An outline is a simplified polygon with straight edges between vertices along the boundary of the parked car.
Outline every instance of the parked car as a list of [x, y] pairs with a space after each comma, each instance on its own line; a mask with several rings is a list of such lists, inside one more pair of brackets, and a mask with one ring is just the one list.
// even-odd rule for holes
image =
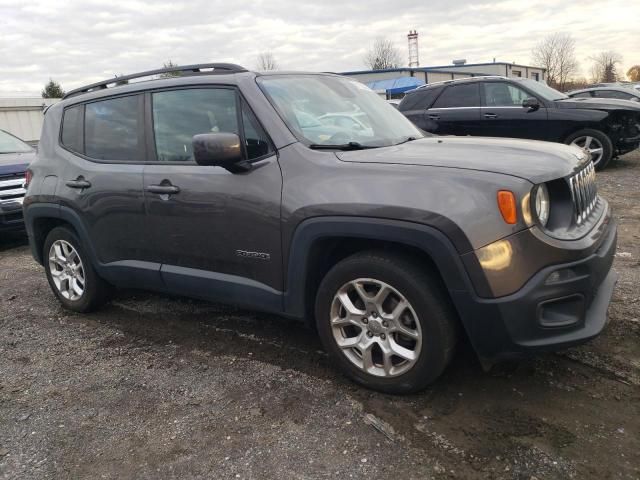
[[628, 100], [636, 102], [640, 102], [640, 90], [623, 86], [607, 86], [603, 87], [596, 87], [574, 90], [566, 93], [570, 98], [610, 98], [622, 100]]
[[33, 160], [35, 156], [35, 150], [22, 140], [4, 130], [0, 130], [0, 232], [24, 229], [22, 210], [23, 199], [26, 191], [24, 187], [27, 167]]
[[[362, 84], [345, 77], [326, 74], [254, 73], [232, 64], [206, 64], [164, 69], [108, 80], [70, 92], [45, 115], [38, 157], [33, 163], [24, 207], [32, 254], [43, 265], [52, 290], [64, 307], [77, 312], [91, 311], [107, 300], [112, 286], [141, 288], [229, 303], [310, 321], [315, 327], [327, 351], [348, 376], [367, 387], [389, 392], [414, 392], [434, 381], [448, 364], [459, 336], [465, 334], [485, 362], [578, 344], [596, 336], [604, 326], [616, 276], [611, 267], [616, 247], [616, 224], [607, 200], [597, 195], [593, 166], [587, 153], [574, 146], [520, 140], [426, 136], [395, 109]], [[314, 120], [331, 112], [351, 112], [372, 130], [342, 129]], [[121, 85], [126, 81], [175, 71], [185, 75]], [[302, 108], [309, 118], [300, 124]]]
[[502, 77], [476, 77], [429, 84], [407, 93], [398, 109], [422, 130], [438, 134], [507, 137], [543, 140], [576, 145], [589, 150], [596, 169], [604, 169], [614, 156], [624, 154], [637, 148], [640, 144], [640, 105], [616, 99], [574, 99], [540, 82], [528, 79], [518, 79]]
[[401, 99], [390, 99], [386, 100], [386, 102], [395, 108], [398, 109], [398, 107], [401, 101]]

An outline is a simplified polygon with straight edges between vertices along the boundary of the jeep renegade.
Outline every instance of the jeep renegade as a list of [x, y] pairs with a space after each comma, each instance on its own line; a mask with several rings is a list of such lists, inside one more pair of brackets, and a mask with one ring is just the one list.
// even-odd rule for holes
[[451, 358], [458, 338], [465, 334], [480, 358], [488, 362], [545, 349], [557, 349], [587, 341], [603, 329], [617, 274], [611, 268], [616, 245], [616, 225], [607, 201], [597, 195], [594, 169], [588, 153], [575, 146], [525, 140], [428, 136], [360, 82], [330, 74], [254, 73], [232, 64], [206, 64], [150, 71], [97, 83], [71, 92], [46, 112], [38, 156], [30, 167], [24, 213], [33, 255], [44, 267], [49, 284], [64, 308], [87, 313], [107, 300], [113, 286], [153, 290], [237, 305], [312, 321], [327, 351], [347, 375], [368, 388], [397, 393], [421, 390], [440, 375]]

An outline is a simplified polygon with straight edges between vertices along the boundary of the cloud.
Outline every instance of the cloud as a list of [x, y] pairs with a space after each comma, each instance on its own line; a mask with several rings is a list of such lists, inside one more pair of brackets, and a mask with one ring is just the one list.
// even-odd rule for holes
[[383, 36], [395, 42], [402, 54], [406, 55], [406, 33], [413, 28], [420, 32], [421, 65], [443, 65], [455, 58], [465, 58], [470, 62], [485, 62], [494, 59], [529, 63], [531, 49], [544, 35], [558, 31], [570, 32], [576, 40], [578, 60], [586, 73], [590, 64], [588, 57], [602, 50], [615, 50], [623, 55], [625, 69], [639, 61], [640, 41], [635, 33], [640, 12], [640, 3], [625, 1], [570, 0], [561, 3], [550, 0], [505, 0], [501, 1], [441, 0], [403, 0], [392, 2], [388, 0], [328, 0], [312, 2], [300, 0], [230, 2], [218, 0], [153, 1], [88, 0], [30, 1], [0, 0], [0, 94], [19, 92], [37, 94], [50, 77], [62, 83], [67, 90], [117, 74], [125, 74], [159, 67], [168, 60], [181, 64], [228, 61], [255, 68], [257, 54], [262, 51], [272, 51], [280, 66], [288, 69], [322, 71], [338, 71], [364, 69], [363, 55], [376, 37]]

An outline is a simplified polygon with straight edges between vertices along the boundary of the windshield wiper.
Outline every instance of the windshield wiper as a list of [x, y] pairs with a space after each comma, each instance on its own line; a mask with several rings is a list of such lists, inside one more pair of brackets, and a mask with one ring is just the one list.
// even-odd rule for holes
[[353, 141], [343, 144], [312, 144], [308, 147], [315, 150], [341, 150], [345, 151], [350, 150], [360, 150], [378, 148], [380, 148], [376, 146], [372, 146], [364, 145], [358, 142]]

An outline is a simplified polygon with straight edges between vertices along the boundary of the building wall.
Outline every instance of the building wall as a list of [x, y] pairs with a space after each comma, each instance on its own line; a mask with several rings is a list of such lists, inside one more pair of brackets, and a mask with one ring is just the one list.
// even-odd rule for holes
[[453, 70], [463, 72], [471, 72], [476, 73], [480, 72], [486, 75], [495, 75], [511, 77], [516, 77], [534, 79], [541, 81], [545, 80], [544, 75], [544, 69], [536, 67], [532, 67], [524, 65], [501, 63], [487, 63], [489, 64], [473, 65], [450, 66], [442, 67], [436, 67], [436, 70]]
[[349, 75], [349, 77], [362, 83], [366, 83], [383, 80], [394, 79], [401, 77], [411, 77], [411, 70], [400, 70], [398, 71], [381, 72], [361, 73]]
[[26, 98], [0, 98], [0, 129], [4, 130], [16, 136], [29, 143], [36, 143], [39, 139], [44, 116], [43, 113], [44, 108], [60, 100], [57, 99]]

